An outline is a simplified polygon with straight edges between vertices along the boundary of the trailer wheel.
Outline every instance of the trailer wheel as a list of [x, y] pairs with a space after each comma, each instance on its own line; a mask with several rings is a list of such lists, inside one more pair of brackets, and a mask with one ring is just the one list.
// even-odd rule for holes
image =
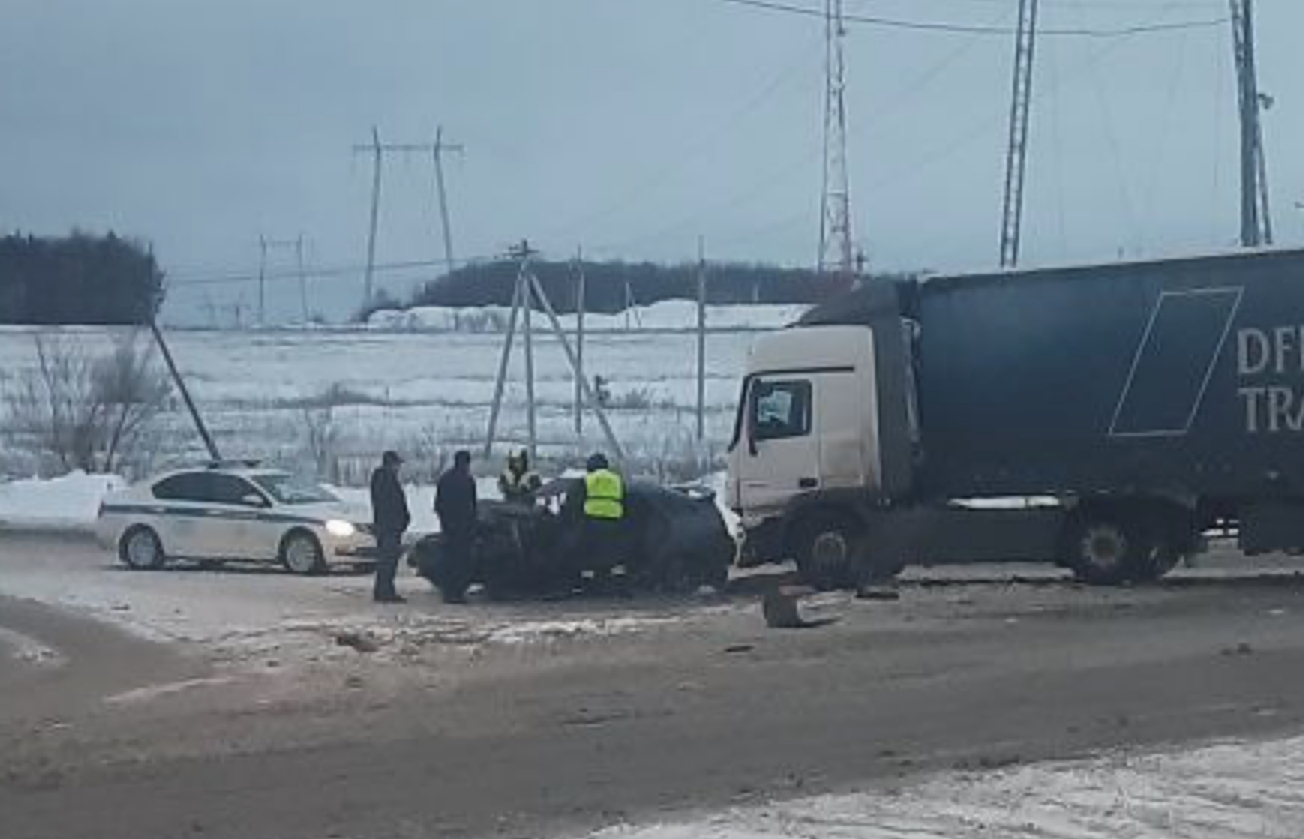
[[846, 518], [833, 513], [820, 513], [809, 516], [798, 523], [794, 532], [793, 553], [802, 581], [819, 590], [826, 591], [851, 587], [853, 583], [856, 551], [859, 537], [858, 528]]
[[1174, 545], [1163, 541], [1159, 541], [1150, 546], [1148, 552], [1133, 569], [1129, 580], [1139, 583], [1153, 583], [1164, 577], [1176, 567], [1183, 559], [1185, 554]]
[[1166, 515], [1156, 515], [1148, 519], [1149, 532], [1144, 554], [1133, 570], [1131, 580], [1141, 583], [1152, 583], [1162, 578], [1174, 569], [1193, 549], [1191, 533], [1193, 526], [1188, 516], [1171, 512]]
[[1077, 579], [1092, 585], [1118, 585], [1134, 579], [1150, 554], [1149, 546], [1135, 525], [1124, 516], [1113, 512], [1097, 511], [1078, 516], [1069, 524], [1064, 541], [1064, 564], [1073, 571]]

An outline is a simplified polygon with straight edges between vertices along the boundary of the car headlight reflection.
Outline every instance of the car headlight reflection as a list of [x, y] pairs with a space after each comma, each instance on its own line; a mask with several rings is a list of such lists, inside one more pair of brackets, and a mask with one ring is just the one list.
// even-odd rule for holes
[[326, 531], [331, 535], [338, 538], [346, 538], [352, 536], [356, 533], [356, 528], [352, 523], [341, 520], [328, 520], [325, 524]]

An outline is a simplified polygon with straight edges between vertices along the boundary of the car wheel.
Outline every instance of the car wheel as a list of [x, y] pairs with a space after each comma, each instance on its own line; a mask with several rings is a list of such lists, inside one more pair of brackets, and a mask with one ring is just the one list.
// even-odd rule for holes
[[795, 558], [802, 581], [819, 590], [826, 591], [850, 587], [852, 582], [857, 540], [857, 532], [853, 524], [842, 517], [832, 514], [818, 514], [800, 523], [797, 528], [794, 548]]
[[166, 556], [157, 534], [150, 527], [138, 525], [129, 528], [119, 541], [119, 556], [122, 562], [133, 570], [155, 570], [160, 568], [166, 563]]
[[303, 531], [295, 531], [285, 536], [280, 549], [280, 558], [282, 563], [290, 572], [300, 575], [314, 575], [322, 573], [326, 567], [323, 550], [319, 541], [313, 534]]

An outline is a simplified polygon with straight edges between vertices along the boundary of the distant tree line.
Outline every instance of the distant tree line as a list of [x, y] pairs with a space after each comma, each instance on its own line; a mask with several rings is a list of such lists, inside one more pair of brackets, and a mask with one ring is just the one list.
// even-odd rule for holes
[[[671, 299], [697, 299], [698, 267], [694, 264], [664, 264], [616, 261], [575, 263], [541, 261], [533, 263], [533, 269], [557, 312], [574, 312], [577, 307], [577, 276], [582, 267], [585, 278], [585, 304], [588, 311], [612, 314], [622, 311], [630, 304], [645, 305]], [[759, 264], [711, 263], [707, 268], [709, 304], [767, 303], [782, 304], [808, 304], [825, 299], [840, 288], [838, 278], [809, 270]], [[418, 288], [408, 305], [416, 306], [467, 307], [489, 305], [510, 305], [519, 264], [510, 260], [468, 265]]]
[[140, 242], [110, 233], [100, 237], [75, 230], [70, 236], [48, 237], [12, 234], [0, 239], [0, 323], [46, 325], [69, 324], [105, 325], [146, 323], [153, 317], [162, 301], [164, 275], [150, 249]]

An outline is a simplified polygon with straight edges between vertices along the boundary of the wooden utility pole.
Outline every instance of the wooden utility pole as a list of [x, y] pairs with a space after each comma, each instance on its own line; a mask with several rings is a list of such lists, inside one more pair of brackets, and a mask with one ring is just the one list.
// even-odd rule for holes
[[578, 439], [583, 439], [583, 385], [581, 380], [586, 376], [584, 365], [586, 297], [586, 278], [582, 250], [578, 248], [575, 261], [577, 287], [575, 307], [577, 322], [576, 370], [575, 376], [574, 415], [575, 432]]
[[698, 248], [697, 293], [697, 384], [696, 435], [699, 444], [705, 439], [705, 393], [707, 278], [704, 237], [699, 237]]

